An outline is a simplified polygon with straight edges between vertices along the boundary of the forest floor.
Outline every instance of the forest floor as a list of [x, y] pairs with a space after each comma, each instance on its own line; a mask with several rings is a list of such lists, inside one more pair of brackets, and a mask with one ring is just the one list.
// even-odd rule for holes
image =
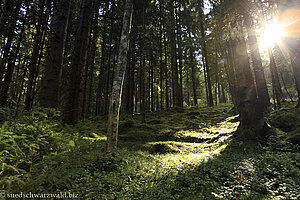
[[132, 116], [123, 116], [120, 122], [118, 152], [116, 156], [107, 155], [104, 151], [106, 136], [106, 119], [102, 117], [95, 117], [81, 121], [73, 126], [62, 125], [59, 119], [59, 113], [53, 110], [46, 109], [29, 112], [18, 110], [1, 109], [0, 120], [2, 127], [0, 133], [0, 159], [1, 163], [0, 192], [7, 194], [34, 193], [39, 194], [46, 193], [59, 195], [60, 191], [79, 195], [79, 199], [241, 199], [300, 199], [300, 109], [295, 109], [291, 103], [278, 111], [269, 111], [266, 115], [266, 120], [271, 129], [266, 140], [255, 146], [251, 143], [236, 141], [233, 137], [239, 124], [238, 117], [233, 113], [232, 105], [222, 104], [214, 107], [199, 106], [182, 109], [170, 109], [159, 112], [147, 113], [147, 123], [141, 123], [141, 116], [137, 114]]

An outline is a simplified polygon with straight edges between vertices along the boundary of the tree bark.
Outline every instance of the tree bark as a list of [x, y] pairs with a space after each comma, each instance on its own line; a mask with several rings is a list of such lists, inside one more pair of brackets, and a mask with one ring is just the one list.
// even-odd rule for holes
[[172, 0], [170, 1], [169, 10], [170, 26], [169, 35], [170, 43], [171, 55], [171, 59], [172, 79], [172, 83], [173, 95], [174, 107], [183, 107], [183, 102], [181, 98], [180, 91], [180, 87], [178, 77], [177, 55], [176, 52], [176, 40], [175, 27], [174, 4], [174, 0]]
[[163, 110], [164, 108], [164, 98], [163, 81], [163, 62], [162, 45], [162, 24], [163, 26], [162, 17], [162, 4], [161, 0], [159, 0], [159, 47], [160, 65], [160, 110]]
[[99, 3], [95, 5], [94, 17], [92, 25], [93, 34], [92, 38], [91, 57], [90, 63], [91, 65], [89, 73], [88, 99], [87, 100], [87, 114], [95, 114], [96, 112], [93, 108], [93, 102], [94, 90], [93, 92], [94, 84], [94, 79], [95, 63], [95, 59], [97, 51], [97, 46], [99, 35], [99, 28], [98, 24], [99, 12], [100, 3]]
[[44, 22], [46, 25], [47, 21], [46, 18], [48, 18], [44, 12], [45, 0], [43, 0], [41, 6], [40, 5], [40, 10], [38, 18], [38, 23], [35, 36], [33, 47], [31, 60], [29, 66], [29, 73], [27, 86], [25, 102], [25, 109], [27, 110], [31, 110], [33, 105], [34, 95], [34, 91], [36, 75], [38, 73], [39, 65], [39, 54], [40, 50], [43, 45], [42, 43], [43, 39], [43, 32], [47, 30], [43, 30], [43, 26]]
[[275, 95], [274, 103], [275, 109], [278, 108], [278, 109], [281, 108], [281, 100], [283, 96], [283, 95], [279, 79], [279, 77], [278, 73], [274, 56], [271, 48], [269, 46], [268, 51], [268, 53], [270, 61], [270, 69], [272, 81], [272, 85], [274, 90], [274, 97]]
[[126, 3], [124, 11], [123, 22], [121, 37], [118, 58], [118, 63], [114, 73], [112, 89], [109, 102], [109, 107], [107, 135], [106, 150], [107, 153], [115, 153], [117, 150], [118, 129], [119, 119], [119, 115], [121, 103], [122, 94], [122, 90], [124, 78], [124, 68], [127, 62], [127, 56], [129, 45], [129, 38], [131, 27], [131, 23], [133, 8], [133, 0], [126, 0]]
[[[6, 66], [7, 65], [9, 64], [8, 60], [10, 56], [12, 56], [11, 48], [14, 44], [13, 45], [13, 40], [15, 36], [15, 31], [17, 23], [18, 16], [21, 8], [22, 1], [18, 1], [15, 5], [15, 7], [13, 1], [4, 1], [3, 9], [3, 13], [1, 9], [0, 20], [0, 42], [2, 42], [2, 36], [3, 38], [3, 44], [0, 43], [0, 47], [4, 46], [3, 47], [3, 50], [1, 48], [1, 54], [2, 52], [3, 51], [3, 57], [2, 61], [0, 56], [0, 89], [2, 85], [2, 81]], [[6, 27], [5, 29], [5, 25], [6, 23]]]
[[200, 17], [200, 28], [202, 40], [202, 59], [203, 63], [204, 73], [206, 72], [206, 76], [207, 86], [206, 90], [207, 96], [207, 100], [208, 106], [213, 106], [213, 99], [211, 81], [210, 70], [209, 66], [208, 61], [207, 51], [205, 34], [204, 25], [203, 21], [205, 20], [202, 8], [203, 8], [203, 5], [201, 5], [199, 9]]
[[260, 104], [261, 109], [265, 110], [270, 103], [270, 100], [267, 87], [264, 71], [262, 66], [262, 62], [259, 50], [256, 34], [252, 27], [252, 23], [253, 19], [250, 17], [248, 13], [245, 13], [244, 16], [245, 24], [248, 34], [248, 40], [250, 51], [252, 62], [253, 64], [254, 74], [256, 85], [258, 100], [259, 106]]
[[291, 64], [293, 71], [295, 82], [295, 86], [298, 96], [298, 102], [296, 106], [297, 107], [299, 108], [300, 106], [300, 43], [297, 39], [293, 38], [287, 38], [285, 40], [288, 47], [290, 57], [291, 61]]
[[[142, 44], [141, 45], [141, 56], [140, 75], [140, 110], [142, 117], [142, 122], [145, 123], [146, 121], [146, 87], [145, 83], [146, 73], [145, 68], [146, 64], [145, 59], [145, 47], [144, 43]], [[145, 30], [145, 1], [143, 1], [142, 19], [143, 23], [142, 32], [142, 37], [145, 41], [146, 28]]]
[[243, 37], [239, 37], [239, 41], [234, 41], [233, 44], [235, 62], [236, 66], [235, 70], [238, 84], [237, 89], [237, 100], [238, 102], [237, 107], [241, 118], [241, 122], [239, 128], [246, 129], [250, 129], [258, 126], [259, 122], [263, 117], [263, 110], [259, 109], [257, 102], [257, 97], [254, 80], [252, 74], [250, 66], [249, 59], [247, 53], [247, 49], [245, 41]]
[[182, 30], [180, 18], [180, 13], [177, 12], [180, 12], [180, 4], [178, 4], [178, 7], [176, 9], [176, 17], [177, 23], [176, 21], [177, 35], [176, 33], [177, 39], [177, 43], [178, 47], [177, 49], [178, 55], [179, 73], [179, 98], [182, 103], [182, 107], [183, 105], [183, 70], [183, 63], [182, 46]]
[[165, 55], [164, 64], [164, 70], [165, 86], [165, 94], [166, 108], [169, 108], [170, 107], [169, 92], [169, 87], [168, 74], [168, 70], [167, 57], [168, 59], [167, 50], [167, 42], [166, 35], [165, 33], [164, 48], [164, 57]]
[[71, 4], [69, 0], [62, 0], [55, 2], [53, 22], [51, 33], [50, 36], [50, 48], [47, 57], [47, 61], [44, 75], [42, 79], [42, 83], [39, 102], [42, 107], [58, 108], [59, 104], [59, 96], [60, 84], [62, 72], [62, 68], [64, 51], [66, 38], [66, 33], [67, 29], [70, 10], [70, 6]]
[[66, 103], [63, 115], [63, 120], [65, 123], [72, 124], [76, 123], [78, 121], [80, 112], [81, 88], [81, 82], [83, 69], [86, 62], [87, 51], [91, 21], [92, 8], [93, 4], [93, 0], [83, 0], [82, 3], [78, 32], [76, 38], [75, 48], [71, 63], [70, 70], [70, 79], [68, 85], [68, 91]]
[[122, 104], [124, 112], [129, 114], [133, 114], [133, 108], [134, 102], [133, 104], [134, 92], [134, 78], [135, 58], [135, 40], [136, 38], [134, 21], [133, 20], [132, 29], [132, 34], [130, 34], [130, 42], [129, 47], [128, 60], [126, 68], [124, 84], [123, 97], [123, 102]]
[[[2, 83], [2, 76], [4, 75], [1, 75], [0, 86], [1, 91], [0, 96], [0, 107], [5, 107], [7, 106], [8, 94], [12, 78], [13, 73], [15, 66], [17, 56], [18, 56], [21, 45], [22, 39], [23, 41], [24, 29], [24, 25], [27, 18], [27, 14], [23, 21], [23, 25], [21, 28], [20, 37], [19, 35], [18, 43], [15, 47], [13, 43], [13, 45], [11, 49], [9, 48], [5, 49], [7, 52], [6, 56], [8, 57], [4, 57], [3, 64], [3, 68], [6, 64], [7, 65], [3, 79], [4, 79]], [[19, 11], [20, 10], [21, 2], [16, 6], [15, 11], [16, 13], [13, 14], [11, 23], [9, 26], [9, 34], [8, 38], [9, 44], [7, 47], [10, 47], [12, 43], [12, 40], [14, 36], [14, 32], [16, 27], [16, 22]], [[0, 61], [0, 65], [2, 64]], [[4, 62], [7, 61], [6, 63]]]
[[149, 77], [150, 93], [151, 109], [152, 112], [155, 111], [154, 104], [155, 103], [154, 100], [155, 100], [154, 93], [154, 69], [153, 65], [155, 65], [153, 55], [154, 52], [152, 51], [150, 51], [150, 60], [149, 73]]
[[250, 33], [248, 37], [249, 39], [249, 44], [254, 71], [256, 85], [258, 98], [258, 102], [265, 111], [266, 107], [270, 104], [270, 101], [267, 86], [263, 68], [262, 67], [262, 62], [259, 51], [257, 41], [256, 35], [254, 35]]

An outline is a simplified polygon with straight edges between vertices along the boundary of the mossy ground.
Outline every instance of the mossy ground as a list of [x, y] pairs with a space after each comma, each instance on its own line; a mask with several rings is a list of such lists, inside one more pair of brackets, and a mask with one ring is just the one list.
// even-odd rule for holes
[[267, 143], [254, 147], [246, 143], [235, 141], [233, 135], [239, 123], [236, 118], [231, 105], [223, 104], [212, 108], [200, 106], [183, 109], [171, 109], [159, 112], [147, 113], [147, 123], [141, 123], [141, 116], [137, 114], [133, 116], [122, 116], [120, 124], [119, 151], [115, 157], [104, 153], [106, 125], [106, 119], [102, 117], [97, 117], [82, 121], [73, 126], [62, 125], [58, 119], [58, 114], [51, 110], [39, 110], [29, 113], [16, 113], [8, 110], [0, 116], [2, 121], [0, 156], [2, 164], [0, 184], [2, 191], [9, 193], [25, 192], [42, 193], [49, 193], [70, 192], [79, 194], [80, 199], [231, 199], [299, 199], [300, 179], [299, 131], [300, 109], [286, 108], [267, 114], [267, 121], [272, 128], [272, 132], [268, 138]]

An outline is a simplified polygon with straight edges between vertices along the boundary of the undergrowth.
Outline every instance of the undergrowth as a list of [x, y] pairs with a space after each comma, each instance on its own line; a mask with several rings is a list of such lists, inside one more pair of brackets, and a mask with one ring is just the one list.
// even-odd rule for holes
[[232, 137], [239, 123], [233, 113], [231, 105], [225, 104], [210, 108], [201, 106], [184, 109], [171, 109], [159, 112], [147, 113], [147, 123], [142, 123], [139, 113], [132, 116], [122, 116], [120, 124], [119, 150], [116, 156], [104, 154], [106, 125], [106, 119], [102, 117], [96, 117], [81, 121], [73, 126], [61, 125], [59, 112], [51, 109], [39, 109], [29, 112], [18, 110], [0, 109], [1, 128], [0, 135], [0, 159], [1, 163], [0, 192], [11, 193], [49, 193], [70, 192], [78, 194], [80, 199], [228, 199], [299, 199], [300, 184], [299, 109], [290, 108], [272, 112], [267, 115], [267, 121], [272, 128], [272, 132], [269, 136], [267, 143], [254, 147], [248, 144], [236, 141]]

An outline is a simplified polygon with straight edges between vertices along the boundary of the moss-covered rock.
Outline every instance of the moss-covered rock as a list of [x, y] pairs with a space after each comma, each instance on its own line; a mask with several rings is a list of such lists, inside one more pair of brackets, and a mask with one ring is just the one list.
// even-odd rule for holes
[[295, 130], [298, 127], [300, 127], [300, 109], [298, 108], [293, 108], [291, 109], [282, 109], [278, 111], [276, 111], [270, 114], [269, 119], [269, 123], [273, 126], [282, 130], [288, 132]]

